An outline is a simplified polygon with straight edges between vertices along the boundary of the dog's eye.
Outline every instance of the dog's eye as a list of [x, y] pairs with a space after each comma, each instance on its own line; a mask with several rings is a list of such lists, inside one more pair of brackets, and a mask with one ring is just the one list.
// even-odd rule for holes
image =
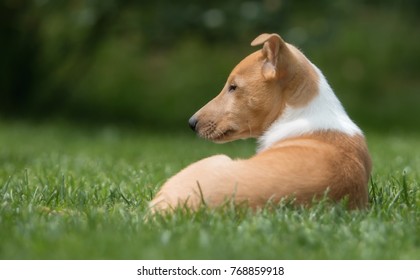
[[233, 84], [231, 84], [228, 89], [229, 92], [233, 92], [237, 89], [237, 85]]

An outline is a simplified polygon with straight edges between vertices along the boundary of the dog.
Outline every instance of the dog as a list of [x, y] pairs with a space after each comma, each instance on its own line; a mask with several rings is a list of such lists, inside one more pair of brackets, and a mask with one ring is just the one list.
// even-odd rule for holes
[[277, 34], [260, 34], [250, 45], [255, 46], [262, 45], [262, 49], [251, 54], [241, 61], [233, 70], [220, 94], [195, 113], [189, 120], [190, 126], [200, 137], [219, 143], [248, 138], [258, 138], [259, 147], [256, 154], [248, 159], [232, 159], [225, 155], [216, 155], [201, 160], [190, 165], [168, 180], [149, 204], [151, 211], [156, 212], [172, 211], [180, 206], [195, 211], [202, 205], [213, 208], [223, 205], [228, 201], [238, 204], [244, 203], [255, 209], [262, 208], [269, 202], [277, 203], [286, 198], [290, 198], [299, 205], [311, 205], [314, 201], [327, 197], [333, 201], [346, 199], [349, 209], [362, 209], [368, 206], [368, 185], [371, 169], [371, 161], [364, 135], [360, 129], [348, 116], [321, 71], [313, 64], [294, 46], [286, 42]]

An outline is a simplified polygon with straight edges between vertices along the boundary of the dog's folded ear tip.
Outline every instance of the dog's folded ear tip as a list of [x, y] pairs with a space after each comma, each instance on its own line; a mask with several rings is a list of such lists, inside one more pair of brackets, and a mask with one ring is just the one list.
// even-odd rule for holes
[[251, 46], [257, 46], [262, 44], [269, 38], [269, 34], [265, 33], [258, 35], [251, 43]]

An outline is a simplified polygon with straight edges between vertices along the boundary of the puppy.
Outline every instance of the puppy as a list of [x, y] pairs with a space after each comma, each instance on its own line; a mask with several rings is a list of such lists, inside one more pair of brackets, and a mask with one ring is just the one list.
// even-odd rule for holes
[[236, 204], [245, 203], [253, 208], [263, 207], [268, 201], [277, 202], [286, 197], [293, 198], [297, 204], [309, 204], [313, 201], [326, 195], [335, 202], [346, 198], [350, 208], [365, 208], [368, 203], [368, 192], [367, 187], [371, 169], [371, 161], [363, 134], [359, 128], [348, 116], [320, 70], [314, 65], [295, 47], [287, 43], [277, 34], [261, 34], [251, 44], [252, 46], [263, 45], [261, 49], [246, 57], [234, 68], [221, 92], [191, 117], [188, 124], [201, 137], [219, 143], [252, 137], [258, 138], [259, 146], [258, 151], [252, 158], [233, 160], [225, 155], [216, 155], [193, 163], [168, 180], [150, 203], [151, 211], [170, 211], [177, 207], [186, 207], [195, 211], [202, 203], [211, 208], [222, 205], [228, 200]]

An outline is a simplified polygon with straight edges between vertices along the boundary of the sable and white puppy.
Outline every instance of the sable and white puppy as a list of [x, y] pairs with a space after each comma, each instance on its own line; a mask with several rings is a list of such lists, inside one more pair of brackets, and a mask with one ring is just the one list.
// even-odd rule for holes
[[295, 198], [296, 203], [307, 204], [325, 195], [336, 201], [347, 197], [350, 208], [362, 208], [368, 205], [368, 193], [367, 186], [371, 170], [371, 162], [364, 136], [359, 128], [348, 116], [320, 70], [314, 65], [295, 47], [285, 42], [276, 34], [261, 34], [250, 45], [263, 45], [262, 49], [253, 53], [240, 62], [232, 71], [221, 93], [202, 108], [189, 120], [189, 124], [201, 137], [217, 142], [224, 142], [251, 137], [258, 138], [259, 146], [258, 153], [249, 159], [233, 160], [225, 155], [216, 155], [193, 163], [168, 180], [150, 203], [151, 211], [167, 211], [179, 207], [187, 207], [193, 210], [203, 203], [210, 207], [216, 207], [230, 200], [236, 203], [246, 202], [250, 207], [257, 208], [263, 206], [269, 201], [275, 202], [287, 197]]

